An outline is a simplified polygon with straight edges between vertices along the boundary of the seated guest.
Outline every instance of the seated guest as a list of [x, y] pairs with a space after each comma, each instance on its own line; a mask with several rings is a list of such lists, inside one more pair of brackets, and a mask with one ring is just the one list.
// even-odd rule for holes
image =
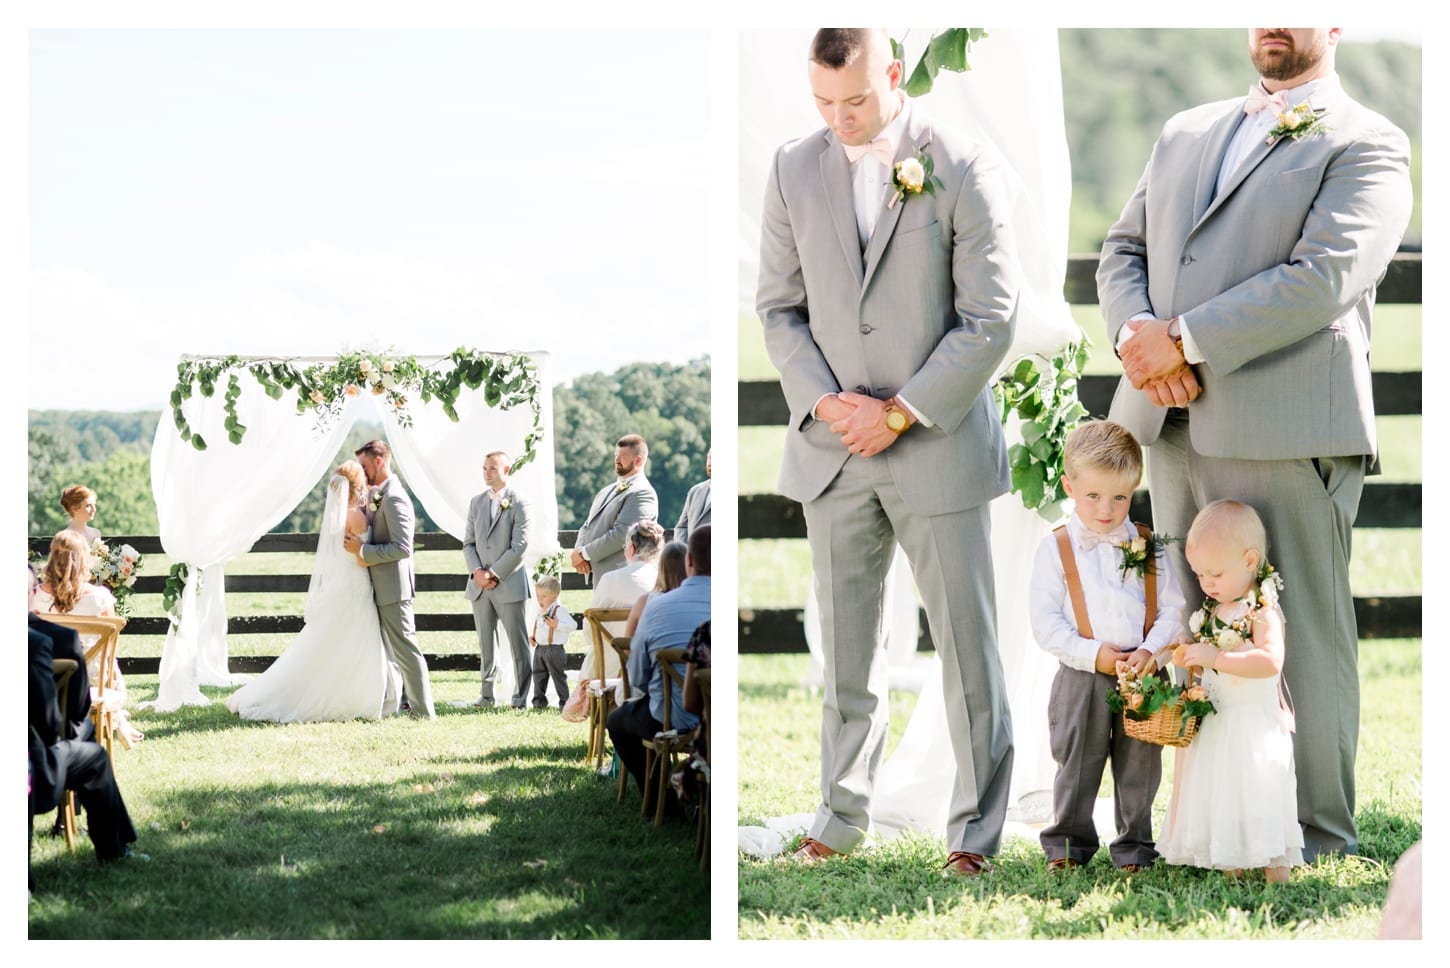
[[[67, 790], [75, 791], [87, 819], [88, 833], [101, 863], [132, 856], [147, 859], [130, 848], [137, 837], [114, 778], [109, 757], [103, 747], [91, 740], [63, 738], [52, 664], [57, 653], [67, 657], [77, 648], [74, 631], [42, 621], [33, 621], [28, 631], [29, 664], [28, 737], [30, 773], [30, 817], [58, 808]], [[88, 695], [88, 680], [83, 663], [71, 677], [79, 681], [82, 692]], [[32, 610], [36, 587], [32, 572], [30, 588]]]
[[[692, 533], [686, 563], [687, 577], [677, 590], [657, 597], [646, 606], [631, 644], [628, 670], [631, 683], [643, 684], [644, 697], [626, 703], [610, 714], [606, 727], [620, 760], [643, 791], [644, 765], [643, 739], [652, 738], [663, 729], [663, 672], [654, 658], [661, 649], [685, 648], [700, 625], [710, 618], [710, 526], [705, 526]], [[700, 718], [685, 709], [683, 691], [677, 690], [672, 693], [671, 727], [683, 732], [695, 728]], [[684, 664], [677, 666], [683, 674]]]
[[640, 618], [647, 603], [660, 595], [678, 588], [686, 578], [686, 569], [687, 547], [684, 543], [673, 541], [666, 545], [660, 556], [658, 572], [654, 587], [636, 599], [632, 605], [630, 614], [624, 625], [624, 634], [631, 636], [636, 632]]
[[[44, 581], [36, 595], [34, 605], [36, 611], [92, 616], [111, 616], [115, 614], [115, 597], [107, 588], [88, 582], [91, 574], [89, 552], [80, 535], [70, 530], [61, 530], [52, 541], [44, 572]], [[128, 749], [144, 738], [144, 734], [130, 723], [124, 708], [120, 708], [116, 715], [117, 732], [123, 745]], [[125, 702], [125, 686], [117, 664], [112, 671], [118, 705]], [[88, 670], [88, 679], [100, 682], [100, 668], [93, 662]], [[89, 650], [98, 638], [95, 634], [82, 636], [82, 646]]]
[[78, 534], [88, 548], [101, 538], [101, 532], [88, 524], [95, 517], [97, 506], [96, 493], [84, 485], [76, 484], [65, 488], [60, 499], [60, 504], [70, 519], [65, 530]]
[[[657, 565], [664, 539], [664, 530], [656, 521], [644, 520], [630, 524], [624, 547], [626, 565], [598, 577], [591, 597], [590, 608], [629, 608], [656, 583]], [[599, 675], [594, 668], [592, 637], [587, 637], [585, 653], [579, 676], [581, 683]], [[606, 649], [604, 656], [604, 677], [619, 676], [619, 659], [612, 649]], [[623, 634], [625, 626], [623, 622], [605, 623], [613, 635]]]

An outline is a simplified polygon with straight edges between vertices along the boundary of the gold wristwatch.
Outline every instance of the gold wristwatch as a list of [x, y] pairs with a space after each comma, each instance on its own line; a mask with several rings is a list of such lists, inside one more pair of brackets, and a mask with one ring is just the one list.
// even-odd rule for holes
[[888, 430], [899, 436], [910, 426], [910, 421], [906, 413], [898, 407], [893, 397], [892, 401], [887, 402], [885, 410], [885, 424]]

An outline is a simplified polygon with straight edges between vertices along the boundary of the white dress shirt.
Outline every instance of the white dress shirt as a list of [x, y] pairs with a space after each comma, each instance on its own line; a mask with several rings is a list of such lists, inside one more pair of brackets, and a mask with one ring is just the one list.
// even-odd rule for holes
[[1156, 652], [1184, 630], [1185, 600], [1173, 579], [1171, 557], [1163, 553], [1157, 560], [1157, 616], [1145, 642], [1143, 635], [1145, 607], [1144, 580], [1130, 571], [1125, 579], [1119, 571], [1123, 553], [1116, 545], [1138, 536], [1137, 528], [1127, 520], [1114, 535], [1114, 543], [1103, 542], [1086, 551], [1079, 546], [1080, 536], [1089, 529], [1073, 513], [1067, 524], [1094, 639], [1080, 637], [1054, 532], [1041, 541], [1034, 562], [1029, 598], [1031, 628], [1038, 645], [1072, 669], [1094, 671], [1098, 649], [1104, 642], [1119, 647], [1144, 647]]

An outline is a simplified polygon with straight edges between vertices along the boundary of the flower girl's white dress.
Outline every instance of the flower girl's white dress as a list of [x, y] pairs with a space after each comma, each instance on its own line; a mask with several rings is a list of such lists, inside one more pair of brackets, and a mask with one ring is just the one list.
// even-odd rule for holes
[[1291, 716], [1279, 706], [1278, 677], [1244, 678], [1204, 669], [1202, 683], [1216, 711], [1202, 718], [1196, 737], [1189, 746], [1176, 751], [1172, 799], [1157, 847], [1165, 863], [1226, 870], [1302, 865], [1303, 836], [1297, 818], [1296, 780], [1293, 760]]

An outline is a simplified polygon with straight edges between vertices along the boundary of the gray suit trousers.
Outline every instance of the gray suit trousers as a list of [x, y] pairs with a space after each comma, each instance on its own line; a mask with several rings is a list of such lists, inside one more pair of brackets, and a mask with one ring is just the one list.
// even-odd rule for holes
[[435, 713], [426, 661], [417, 642], [413, 613], [412, 600], [377, 606], [383, 637], [390, 661], [401, 677], [404, 692], [414, 714], [434, 718]]
[[942, 665], [945, 704], [956, 769], [947, 827], [948, 849], [989, 855], [997, 853], [1006, 814], [1013, 757], [1010, 716], [996, 640], [995, 592], [990, 553], [989, 506], [929, 517], [910, 512], [900, 497], [885, 459], [852, 457], [822, 494], [804, 507], [821, 615], [825, 686], [822, 732], [822, 803], [809, 834], [837, 851], [849, 851], [859, 844], [869, 827], [874, 782], [884, 749], [888, 708], [887, 664], [883, 641], [884, 582], [896, 542], [908, 555]]
[[1131, 738], [1124, 729], [1121, 715], [1110, 711], [1104, 695], [1116, 686], [1115, 676], [1075, 669], [1060, 664], [1051, 686], [1048, 709], [1050, 747], [1058, 767], [1053, 782], [1054, 819], [1038, 836], [1048, 860], [1064, 858], [1086, 865], [1100, 845], [1093, 814], [1104, 768], [1111, 760], [1117, 837], [1110, 846], [1110, 855], [1115, 866], [1150, 865], [1158, 858], [1152, 833], [1152, 805], [1161, 781], [1163, 748]]
[[[1204, 457], [1193, 450], [1188, 434], [1189, 417], [1173, 409], [1165, 422], [1162, 435], [1147, 451], [1155, 530], [1184, 537], [1198, 509], [1216, 499], [1235, 499], [1254, 507], [1264, 521], [1268, 538], [1268, 557], [1285, 579], [1281, 602], [1286, 624], [1284, 677], [1297, 713], [1294, 749], [1300, 823], [1304, 833], [1306, 863], [1322, 852], [1356, 852], [1354, 773], [1359, 721], [1358, 637], [1348, 571], [1352, 531], [1366, 474], [1364, 456], [1277, 460], [1254, 460]], [[1179, 542], [1169, 546], [1184, 579], [1187, 602], [1201, 602], [1204, 594], [1194, 584]]]
[[524, 601], [508, 602], [494, 602], [487, 591], [471, 602], [479, 643], [481, 678], [480, 702], [489, 705], [494, 703], [494, 687], [497, 677], [496, 651], [495, 646], [498, 639], [498, 624], [501, 620], [508, 639], [514, 675], [514, 691], [511, 697], [511, 706], [522, 709], [526, 704], [530, 679], [531, 662]]

